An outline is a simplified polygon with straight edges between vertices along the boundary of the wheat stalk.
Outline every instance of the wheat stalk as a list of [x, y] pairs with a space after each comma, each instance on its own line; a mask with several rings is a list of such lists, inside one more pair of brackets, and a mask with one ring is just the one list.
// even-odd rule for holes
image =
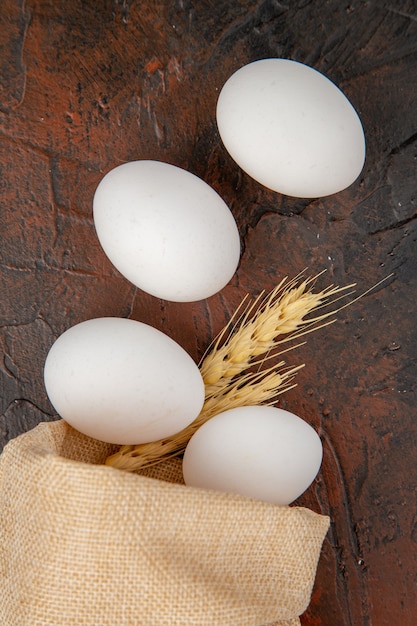
[[301, 274], [290, 281], [285, 277], [267, 296], [263, 292], [250, 304], [246, 296], [229, 322], [208, 349], [199, 364], [205, 387], [205, 402], [199, 415], [193, 423], [175, 435], [158, 441], [133, 446], [125, 445], [105, 461], [107, 465], [130, 471], [150, 466], [172, 456], [182, 453], [191, 437], [201, 425], [216, 414], [235, 407], [248, 405], [271, 404], [276, 397], [294, 386], [293, 379], [302, 365], [286, 369], [285, 361], [263, 368], [266, 361], [300, 345], [293, 345], [286, 349], [278, 349], [283, 343], [295, 339], [335, 321], [334, 316], [343, 306], [311, 317], [310, 313], [325, 306], [333, 305], [341, 297], [341, 293], [351, 289], [354, 285], [344, 287], [330, 286], [316, 293], [311, 289], [319, 275], [301, 281]]

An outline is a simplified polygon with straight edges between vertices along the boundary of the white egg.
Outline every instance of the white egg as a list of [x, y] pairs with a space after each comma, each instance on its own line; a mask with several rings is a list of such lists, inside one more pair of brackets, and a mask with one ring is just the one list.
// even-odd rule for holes
[[330, 195], [345, 189], [355, 181], [363, 168], [365, 157], [365, 139], [361, 122], [351, 103], [337, 86], [321, 73], [306, 65], [291, 60], [272, 58], [253, 62], [239, 69], [226, 81], [219, 95], [217, 106], [217, 120], [219, 132], [225, 147], [236, 162], [247, 174], [268, 188], [289, 196], [302, 197], [318, 197]]
[[288, 411], [268, 406], [249, 406], [228, 410], [210, 419], [197, 430], [188, 443], [183, 457], [183, 472], [185, 484], [191, 486], [236, 493], [245, 496], [279, 505], [288, 505], [303, 493], [314, 480], [320, 468], [322, 457], [322, 444], [316, 431], [306, 422]]
[[191, 423], [200, 412], [204, 399], [204, 385], [199, 369], [187, 352], [177, 343], [160, 331], [143, 323], [128, 319], [106, 317], [88, 320], [74, 326], [62, 334], [51, 347], [46, 360], [44, 371], [45, 387], [50, 400], [59, 415], [77, 430], [98, 440], [118, 444], [137, 444], [156, 440], [173, 435]]
[[240, 239], [236, 223], [228, 207], [215, 190], [195, 175], [181, 168], [159, 161], [143, 160], [126, 163], [115, 168], [105, 175], [96, 189], [93, 204], [93, 216], [98, 237], [105, 253], [117, 269], [134, 284], [149, 294], [167, 300], [181, 302], [201, 300], [218, 292], [231, 280], [238, 266], [240, 254]]

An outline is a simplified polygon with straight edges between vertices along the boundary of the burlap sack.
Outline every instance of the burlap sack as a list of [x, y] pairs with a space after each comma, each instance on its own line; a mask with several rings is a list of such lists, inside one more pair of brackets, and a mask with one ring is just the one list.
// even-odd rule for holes
[[323, 539], [328, 529], [329, 519], [304, 508], [275, 506], [233, 495], [195, 489], [181, 485], [181, 462], [177, 459], [160, 465], [146, 476], [129, 473], [99, 464], [113, 451], [110, 446], [80, 435], [62, 421], [42, 424], [7, 444], [0, 460], [0, 625], [8, 626], [256, 626], [273, 623], [295, 626], [309, 602]]

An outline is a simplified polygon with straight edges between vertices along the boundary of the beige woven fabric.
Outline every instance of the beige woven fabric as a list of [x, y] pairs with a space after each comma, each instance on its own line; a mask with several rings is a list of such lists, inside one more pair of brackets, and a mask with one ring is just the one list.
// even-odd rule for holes
[[0, 460], [0, 625], [7, 626], [254, 626], [270, 624], [296, 626], [309, 603], [322, 543], [329, 524], [328, 518], [303, 508], [279, 507], [233, 495], [191, 488], [181, 484], [181, 464], [178, 458], [149, 470], [147, 476], [132, 474], [101, 465], [112, 447], [79, 434], [62, 421], [42, 424], [7, 444]]

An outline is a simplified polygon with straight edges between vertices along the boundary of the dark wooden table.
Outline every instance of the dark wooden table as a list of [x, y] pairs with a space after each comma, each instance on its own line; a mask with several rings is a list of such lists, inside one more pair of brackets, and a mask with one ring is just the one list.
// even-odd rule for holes
[[[175, 338], [197, 361], [213, 336], [220, 330], [246, 292], [254, 294], [305, 268], [310, 276], [326, 269], [318, 285], [357, 283], [358, 294], [392, 273], [383, 285], [339, 314], [337, 323], [310, 336], [307, 345], [287, 355], [289, 364], [305, 363], [296, 388], [281, 397], [279, 405], [300, 415], [318, 430], [325, 446], [322, 471], [312, 487], [298, 502], [331, 516], [332, 524], [323, 548], [311, 604], [301, 621], [308, 626], [414, 626], [417, 622], [417, 457], [416, 363], [417, 234], [417, 5], [413, 0], [354, 2], [297, 0], [293, 2], [230, 0], [121, 1], [3, 0], [0, 7], [0, 186], [1, 190], [0, 307], [0, 444], [44, 421], [56, 418], [43, 387], [43, 363], [55, 338], [71, 325], [94, 316], [113, 315], [146, 321]], [[92, 220], [92, 194], [106, 171], [126, 161], [144, 158], [164, 160], [197, 174], [216, 189], [229, 205], [239, 225], [243, 250], [238, 273], [222, 292], [200, 303], [178, 304], [159, 300], [136, 289], [111, 266], [98, 243]], [[323, 199], [299, 200], [266, 190], [242, 172], [225, 151], [216, 128], [215, 109], [218, 92], [231, 73], [249, 61], [269, 57], [290, 58], [311, 65], [339, 84], [362, 118], [367, 140], [367, 160], [360, 178], [344, 192]]]

